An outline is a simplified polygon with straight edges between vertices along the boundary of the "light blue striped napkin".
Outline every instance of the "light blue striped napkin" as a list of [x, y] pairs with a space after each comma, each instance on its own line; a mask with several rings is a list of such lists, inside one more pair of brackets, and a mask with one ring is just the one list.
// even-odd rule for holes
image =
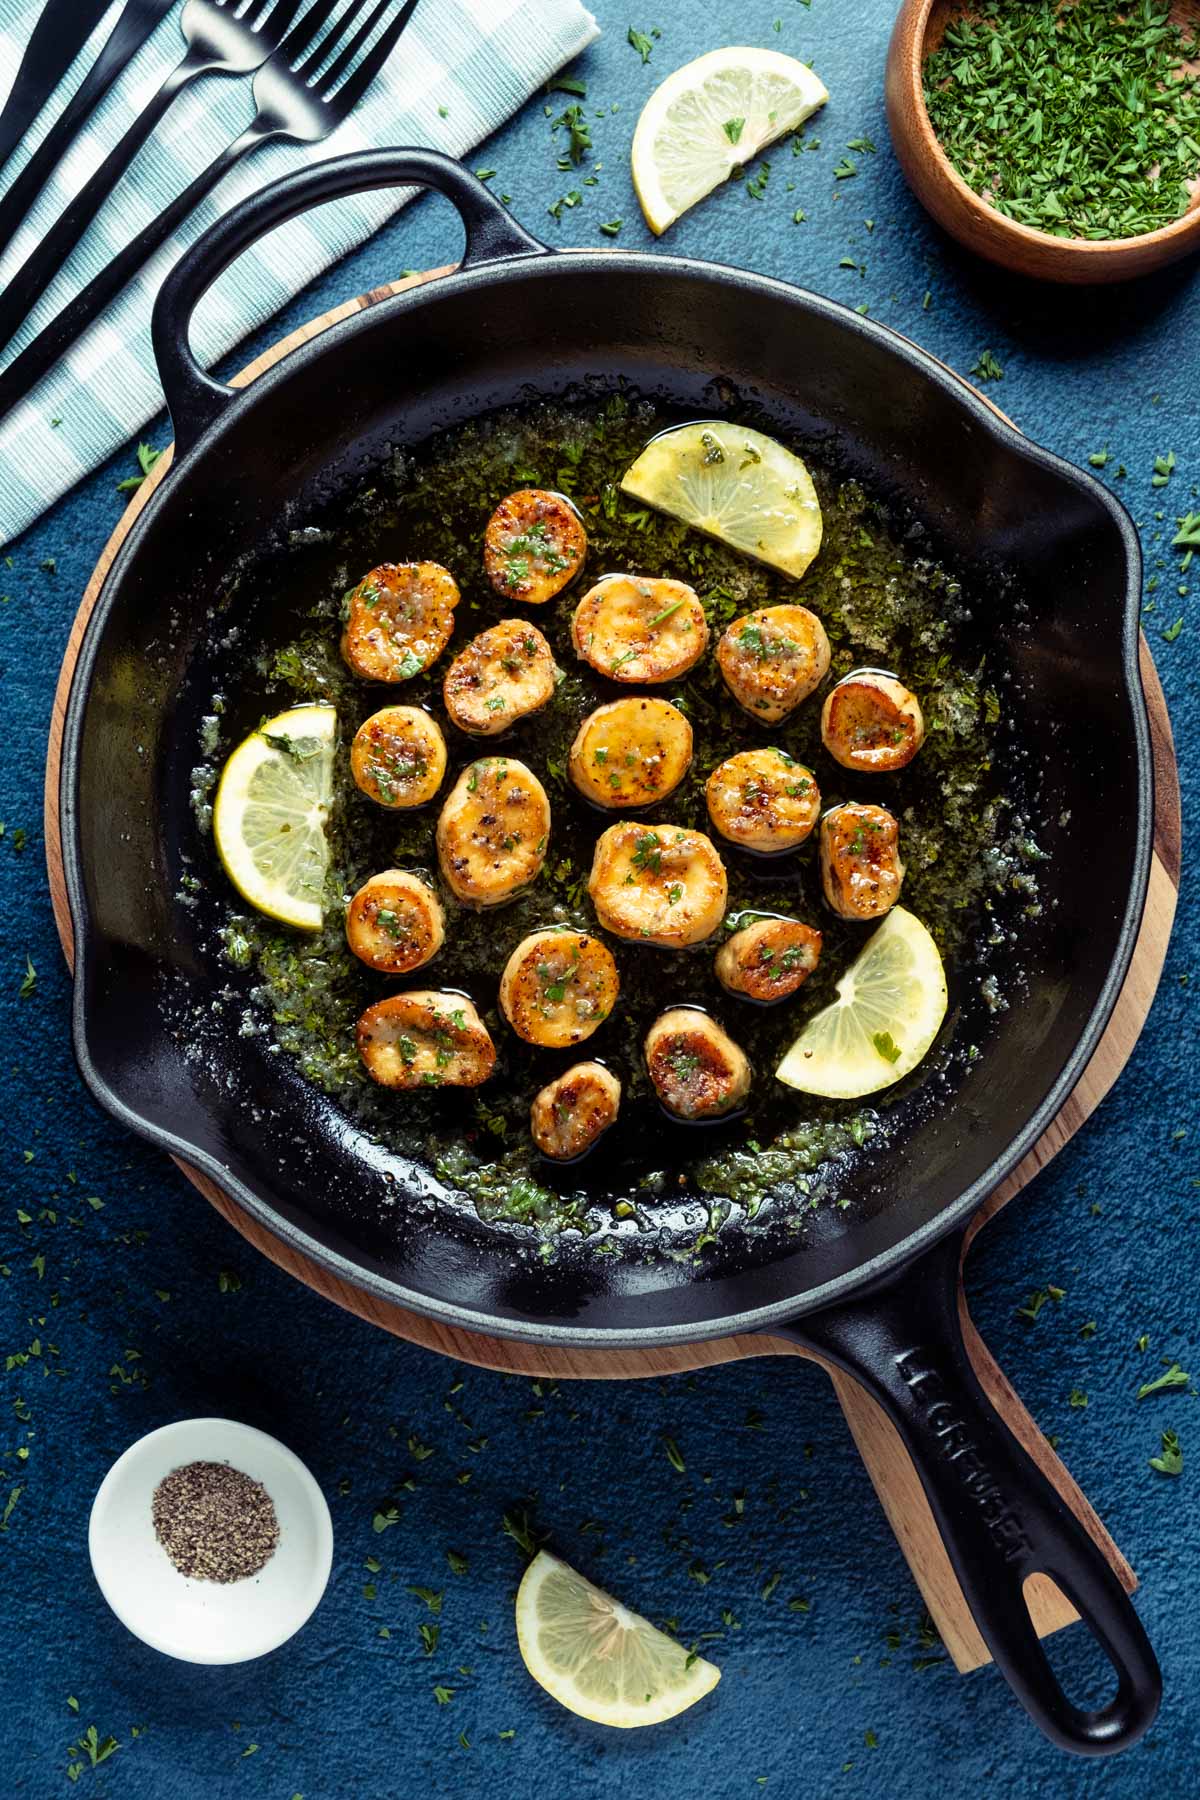
[[[163, 252], [0, 428], [0, 544], [9, 542], [50, 504], [137, 432], [163, 404], [148, 338], [152, 299], [178, 253], [221, 213], [280, 174], [314, 160], [370, 147], [421, 144], [462, 156], [514, 113], [539, 87], [599, 34], [594, 19], [578, 0], [423, 0], [384, 72], [353, 114], [328, 141], [313, 147], [271, 145], [245, 160], [204, 204], [175, 243]], [[253, 113], [249, 80], [213, 77], [196, 84], [175, 104], [4, 356], [9, 360], [120, 247], [243, 129]], [[197, 313], [192, 339], [198, 355], [209, 364], [271, 315], [314, 276], [366, 239], [404, 201], [388, 194], [349, 198], [291, 222], [240, 259], [209, 292]], [[89, 177], [183, 52], [176, 8], [142, 49], [83, 136], [69, 152], [0, 264], [0, 287], [13, 278], [39, 236]], [[43, 0], [0, 0], [0, 95], [6, 92]], [[16, 174], [84, 73], [119, 12], [116, 3], [3, 175], [5, 184]]]

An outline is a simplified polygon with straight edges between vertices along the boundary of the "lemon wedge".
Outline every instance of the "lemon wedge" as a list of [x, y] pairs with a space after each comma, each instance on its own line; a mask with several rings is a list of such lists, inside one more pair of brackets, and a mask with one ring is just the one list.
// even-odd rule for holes
[[777, 1066], [777, 1078], [793, 1088], [826, 1098], [857, 1099], [895, 1084], [919, 1065], [935, 1039], [947, 1011], [947, 989], [942, 959], [928, 930], [913, 914], [894, 906], [837, 983], [838, 998], [810, 1020]]
[[337, 716], [334, 706], [320, 704], [297, 707], [268, 720], [238, 746], [225, 764], [212, 810], [214, 838], [223, 868], [238, 892], [254, 909], [285, 924], [315, 932], [322, 924], [322, 896], [329, 859], [325, 829], [332, 798]]
[[812, 481], [804, 462], [776, 440], [756, 431], [720, 421], [700, 421], [668, 430], [653, 438], [627, 471], [620, 484], [625, 493], [796, 579], [802, 576], [818, 552], [822, 538], [822, 514]]
[[712, 51], [692, 61], [666, 79], [650, 97], [639, 118], [632, 145], [632, 173], [635, 189], [649, 227], [658, 235], [772, 141], [795, 129], [830, 98], [824, 85], [806, 64], [778, 52], [750, 47], [732, 47]]
[[660, 1723], [688, 1709], [718, 1684], [720, 1669], [696, 1656], [551, 1554], [541, 1550], [528, 1567], [516, 1596], [516, 1619], [519, 1649], [528, 1671], [541, 1686], [573, 1714], [618, 1729]]

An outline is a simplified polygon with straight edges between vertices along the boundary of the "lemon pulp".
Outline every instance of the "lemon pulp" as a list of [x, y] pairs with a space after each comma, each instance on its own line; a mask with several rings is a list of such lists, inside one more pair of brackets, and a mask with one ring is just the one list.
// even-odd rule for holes
[[822, 537], [822, 519], [818, 498], [806, 465], [782, 444], [760, 432], [721, 421], [700, 421], [671, 429], [653, 438], [624, 475], [620, 487], [633, 497], [794, 578], [802, 576], [818, 552]]
[[322, 922], [322, 901], [329, 856], [325, 827], [332, 799], [337, 713], [331, 705], [309, 705], [289, 710], [265, 722], [233, 751], [222, 773], [213, 808], [213, 835], [224, 870], [242, 897], [259, 912], [300, 929], [318, 931]]
[[633, 1612], [549, 1552], [541, 1551], [527, 1569], [516, 1598], [516, 1620], [520, 1652], [530, 1674], [549, 1693], [575, 1715], [618, 1728], [631, 1728], [665, 1721], [690, 1707], [717, 1685], [721, 1672]]
[[776, 1069], [777, 1079], [803, 1092], [834, 1099], [856, 1099], [895, 1084], [917, 1066], [931, 1047], [947, 1011], [947, 991], [943, 963], [929, 931], [915, 916], [897, 905], [890, 911], [836, 985], [838, 998], [809, 1020]]
[[707, 53], [672, 74], [652, 95], [640, 115], [632, 146], [632, 174], [636, 193], [650, 228], [660, 235], [681, 215], [774, 140], [797, 127], [829, 99], [821, 79], [804, 63], [778, 52], [750, 47], [730, 47]]

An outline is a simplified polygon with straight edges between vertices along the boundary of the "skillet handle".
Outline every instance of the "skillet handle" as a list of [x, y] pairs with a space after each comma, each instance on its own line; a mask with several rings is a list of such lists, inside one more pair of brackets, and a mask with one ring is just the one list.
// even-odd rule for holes
[[[1111, 1755], [1134, 1744], [1154, 1721], [1161, 1697], [1161, 1674], [1147, 1636], [1122, 1585], [1095, 1543], [1003, 1422], [979, 1384], [964, 1344], [957, 1304], [962, 1235], [953, 1233], [892, 1281], [868, 1294], [811, 1315], [772, 1334], [790, 1337], [862, 1381], [884, 1407], [913, 1459], [966, 1601], [1000, 1671], [1040, 1730], [1060, 1748], [1089, 1756]], [[1036, 1635], [1023, 1595], [1023, 1583], [1035, 1571], [1050, 1577], [1070, 1600], [1113, 1664], [1117, 1678], [1116, 1694], [1100, 1711], [1081, 1711], [1065, 1694]]]
[[410, 184], [436, 190], [453, 203], [465, 228], [466, 244], [460, 267], [465, 269], [513, 257], [552, 254], [551, 250], [524, 230], [488, 188], [453, 159], [433, 150], [401, 148], [362, 152], [320, 162], [275, 181], [217, 220], [176, 263], [161, 285], [151, 320], [153, 347], [175, 435], [176, 463], [235, 399], [237, 391], [207, 374], [194, 358], [189, 339], [191, 317], [201, 297], [224, 270], [263, 235], [310, 208], [357, 193]]

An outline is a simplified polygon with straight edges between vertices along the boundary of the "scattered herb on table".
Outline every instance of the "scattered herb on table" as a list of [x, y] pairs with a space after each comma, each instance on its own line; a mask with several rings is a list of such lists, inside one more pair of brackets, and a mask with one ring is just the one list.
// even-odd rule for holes
[[1173, 1362], [1163, 1374], [1154, 1380], [1144, 1384], [1138, 1389], [1137, 1398], [1141, 1400], [1157, 1392], [1173, 1389], [1187, 1387], [1191, 1379], [1190, 1375], [1182, 1370], [1179, 1362]]
[[568, 138], [568, 147], [566, 156], [559, 159], [559, 168], [565, 170], [582, 162], [587, 151], [592, 148], [591, 129], [584, 115], [582, 106], [577, 102], [567, 106], [552, 124], [552, 131], [566, 130]]
[[139, 488], [150, 473], [162, 455], [162, 451], [146, 443], [138, 443], [136, 454], [140, 475], [129, 477], [117, 484], [116, 492], [131, 492]]
[[977, 12], [949, 23], [940, 46], [924, 63], [925, 102], [935, 134], [961, 176], [989, 205], [1020, 223], [1057, 236], [1098, 240], [1128, 238], [1167, 225], [1187, 210], [1190, 183], [1200, 174], [1200, 78], [1186, 66], [1200, 55], [1200, 40], [1172, 21], [1162, 0], [1140, 0], [1123, 8], [1113, 0], [1079, 0], [1061, 7], [1038, 0], [986, 0]]
[[643, 66], [649, 62], [653, 47], [653, 37], [658, 36], [657, 32], [648, 35], [630, 26], [627, 35], [627, 43], [640, 55]]
[[985, 349], [980, 354], [970, 373], [982, 381], [993, 380], [1003, 379], [1004, 370], [990, 349]]
[[1044, 1305], [1049, 1301], [1059, 1304], [1065, 1296], [1065, 1290], [1050, 1283], [1046, 1288], [1031, 1291], [1024, 1305], [1016, 1309], [1016, 1316], [1032, 1321], [1036, 1320]]
[[1183, 1467], [1183, 1456], [1178, 1433], [1168, 1428], [1163, 1430], [1161, 1436], [1162, 1449], [1160, 1455], [1148, 1458], [1150, 1467], [1164, 1475], [1177, 1477], [1181, 1475]]

